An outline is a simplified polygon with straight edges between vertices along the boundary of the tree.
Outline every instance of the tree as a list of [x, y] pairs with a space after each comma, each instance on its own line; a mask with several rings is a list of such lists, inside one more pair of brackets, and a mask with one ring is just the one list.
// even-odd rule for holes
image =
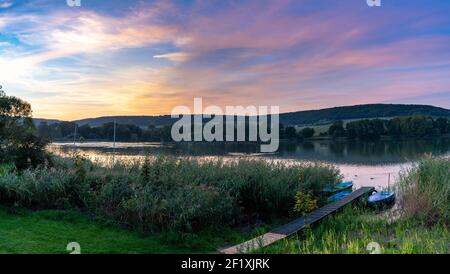
[[291, 139], [295, 139], [297, 136], [297, 132], [295, 127], [289, 126], [285, 128], [285, 132], [286, 138]]
[[395, 118], [390, 120], [389, 120], [387, 124], [387, 134], [394, 137], [399, 137], [403, 134], [402, 130], [403, 118]]
[[400, 137], [423, 137], [435, 135], [442, 134], [439, 129], [436, 125], [436, 121], [434, 121], [432, 117], [426, 116], [414, 116], [410, 117], [402, 117], [391, 119], [387, 124], [387, 131], [388, 135]]
[[361, 120], [350, 122], [346, 125], [346, 129], [348, 138], [352, 139], [357, 138], [365, 140], [368, 139], [378, 139], [385, 134], [385, 125], [384, 121], [379, 119], [375, 119], [371, 120], [365, 119], [366, 120]]
[[447, 119], [441, 117], [441, 118], [436, 119], [434, 122], [434, 126], [441, 134], [445, 134], [450, 133], [450, 121]]
[[343, 126], [343, 121], [335, 121], [330, 127], [328, 131], [329, 135], [333, 137], [341, 137], [345, 136], [345, 130]]
[[15, 164], [17, 168], [22, 169], [31, 166], [35, 166], [42, 163], [48, 159], [45, 149], [47, 142], [43, 139], [36, 136], [36, 129], [31, 118], [32, 112], [30, 104], [16, 97], [11, 96], [7, 96], [0, 85], [0, 162], [11, 162]]
[[303, 138], [310, 138], [314, 136], [315, 132], [314, 128], [310, 128], [308, 127], [303, 129], [302, 128], [301, 134]]
[[415, 116], [411, 118], [411, 127], [410, 125], [411, 131], [412, 129], [411, 135], [417, 137], [423, 137], [431, 135], [435, 135], [437, 132], [434, 130], [433, 125], [433, 120], [431, 117], [423, 116]]

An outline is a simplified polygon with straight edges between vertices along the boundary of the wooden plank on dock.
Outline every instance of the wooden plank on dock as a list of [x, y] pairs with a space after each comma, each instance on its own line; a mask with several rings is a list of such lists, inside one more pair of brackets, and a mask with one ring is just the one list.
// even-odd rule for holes
[[335, 202], [328, 204], [323, 207], [316, 210], [305, 216], [299, 218], [291, 222], [273, 230], [265, 234], [243, 243], [220, 250], [221, 253], [230, 254], [247, 253], [260, 248], [264, 247], [298, 232], [307, 226], [319, 221], [325, 217], [331, 214], [350, 203], [366, 194], [374, 191], [374, 187], [363, 187]]

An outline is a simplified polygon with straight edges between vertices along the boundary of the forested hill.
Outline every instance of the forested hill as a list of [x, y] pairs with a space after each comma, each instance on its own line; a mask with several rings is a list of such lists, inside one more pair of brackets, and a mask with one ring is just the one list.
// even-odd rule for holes
[[[423, 115], [437, 117], [443, 117], [450, 118], [450, 110], [433, 106], [423, 105], [380, 104], [370, 104], [366, 105], [361, 105], [338, 107], [317, 110], [303, 111], [280, 114], [280, 122], [285, 125], [306, 125], [320, 123], [326, 123], [332, 121], [353, 119], [376, 118]], [[79, 126], [88, 124], [92, 127], [100, 126], [106, 123], [111, 123], [115, 120], [119, 124], [131, 124], [141, 127], [170, 125], [178, 119], [173, 119], [168, 115], [162, 116], [115, 116], [84, 119], [75, 121]], [[44, 121], [50, 124], [57, 122], [56, 120], [34, 119], [37, 124]]]
[[170, 115], [164, 115], [162, 116], [116, 116], [106, 117], [92, 118], [74, 121], [79, 125], [84, 125], [88, 124], [92, 127], [100, 126], [106, 123], [112, 123], [115, 121], [119, 124], [130, 124], [135, 125], [141, 127], [148, 127], [149, 125], [158, 126], [169, 125], [173, 123], [179, 119], [172, 119]]
[[310, 124], [340, 120], [354, 119], [377, 118], [423, 115], [428, 116], [450, 118], [450, 110], [442, 108], [426, 105], [413, 105], [391, 104], [367, 104], [365, 105], [361, 105], [337, 107], [317, 110], [295, 112], [282, 114], [280, 117], [281, 123], [288, 125], [299, 125]]

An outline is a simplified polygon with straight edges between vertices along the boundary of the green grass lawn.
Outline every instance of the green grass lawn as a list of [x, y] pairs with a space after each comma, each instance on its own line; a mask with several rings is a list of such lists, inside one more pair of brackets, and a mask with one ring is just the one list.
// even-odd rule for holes
[[[46, 254], [60, 253], [67, 254], [66, 247], [69, 242], [78, 242], [81, 247], [81, 253], [100, 253], [104, 254], [119, 253], [144, 254], [153, 253], [207, 253], [216, 252], [217, 248], [230, 244], [242, 242], [268, 231], [267, 227], [250, 232], [227, 230], [219, 232], [215, 231], [204, 232], [196, 234], [190, 233], [164, 232], [146, 236], [99, 221], [91, 220], [81, 213], [70, 211], [46, 210], [34, 212], [26, 210], [12, 213], [5, 209], [0, 209], [0, 253]], [[386, 217], [354, 208], [348, 208], [333, 217], [329, 217], [323, 222], [312, 229], [306, 229], [303, 233], [258, 251], [257, 253], [296, 254], [325, 253], [369, 253], [366, 249], [368, 243], [375, 241], [381, 245], [382, 253], [450, 253], [450, 239], [448, 228], [442, 225], [436, 225], [431, 228], [412, 222], [401, 220], [389, 222]]]
[[0, 209], [0, 253], [45, 254], [52, 253], [69, 253], [66, 249], [68, 242], [78, 242], [81, 247], [81, 253], [173, 253], [212, 252], [229, 241], [233, 243], [239, 242], [252, 236], [241, 232], [227, 230], [220, 232], [204, 232], [199, 234], [167, 232], [144, 236], [137, 233], [98, 221], [92, 221], [80, 213], [68, 211], [47, 210], [34, 212], [26, 211], [11, 213], [4, 209]]

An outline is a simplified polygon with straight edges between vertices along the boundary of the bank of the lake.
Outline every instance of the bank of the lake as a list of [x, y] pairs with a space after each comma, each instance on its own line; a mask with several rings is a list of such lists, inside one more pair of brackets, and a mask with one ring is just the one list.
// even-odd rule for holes
[[278, 151], [274, 153], [260, 153], [259, 144], [245, 143], [179, 143], [161, 142], [139, 143], [125, 143], [119, 142], [114, 145], [112, 142], [87, 142], [79, 143], [67, 142], [63, 143], [57, 142], [50, 145], [49, 150], [54, 153], [66, 157], [78, 153], [82, 154], [94, 161], [102, 163], [111, 164], [113, 159], [123, 161], [143, 161], [146, 155], [172, 155], [178, 157], [193, 158], [206, 161], [216, 160], [233, 161], [240, 159], [260, 159], [268, 161], [275, 161], [290, 165], [290, 164], [319, 162], [335, 166], [339, 169], [345, 180], [352, 180], [356, 187], [371, 186], [380, 189], [393, 184], [397, 178], [398, 173], [410, 167], [414, 163], [428, 156], [439, 157], [450, 157], [450, 139], [443, 138], [386, 140], [364, 141], [329, 140], [315, 141], [291, 142], [281, 142]]

